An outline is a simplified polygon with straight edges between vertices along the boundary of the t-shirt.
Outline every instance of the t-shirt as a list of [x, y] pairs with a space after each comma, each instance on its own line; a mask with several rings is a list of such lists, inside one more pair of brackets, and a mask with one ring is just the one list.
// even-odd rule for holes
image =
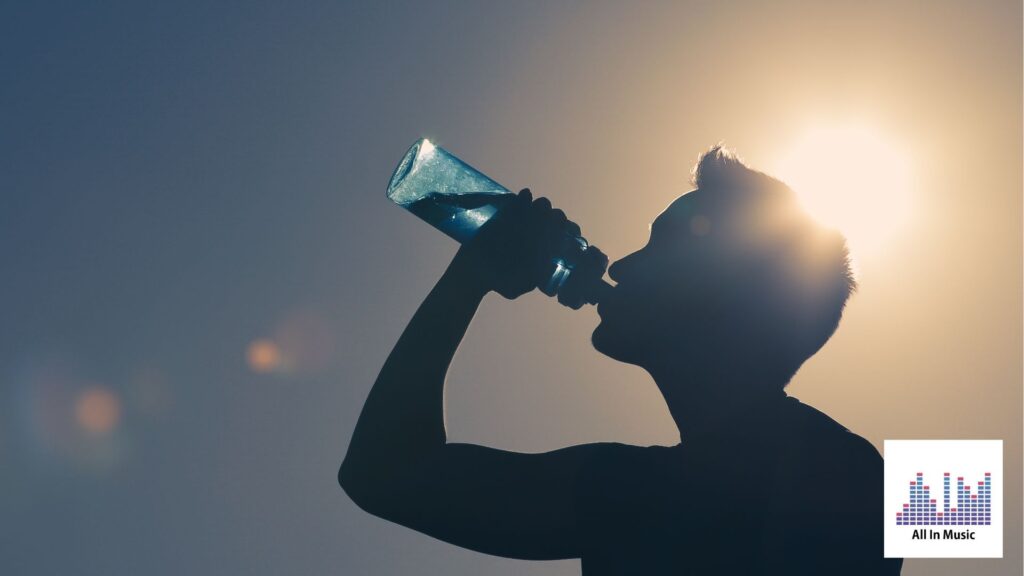
[[673, 447], [641, 447], [618, 445], [587, 464], [580, 479], [577, 502], [584, 576], [617, 575], [789, 575], [900, 574], [902, 559], [883, 559], [882, 460], [875, 447], [821, 412], [788, 396], [758, 410], [757, 414], [717, 434], [688, 439]]

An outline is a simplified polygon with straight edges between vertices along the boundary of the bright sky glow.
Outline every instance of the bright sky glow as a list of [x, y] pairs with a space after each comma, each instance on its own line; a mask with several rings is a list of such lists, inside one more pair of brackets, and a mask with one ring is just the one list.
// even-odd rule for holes
[[786, 182], [799, 194], [806, 209], [824, 224], [837, 229], [846, 235], [853, 254], [857, 258], [883, 249], [910, 221], [913, 178], [909, 158], [896, 142], [865, 126], [846, 126], [818, 127], [807, 131], [788, 150], [776, 165], [773, 174]]

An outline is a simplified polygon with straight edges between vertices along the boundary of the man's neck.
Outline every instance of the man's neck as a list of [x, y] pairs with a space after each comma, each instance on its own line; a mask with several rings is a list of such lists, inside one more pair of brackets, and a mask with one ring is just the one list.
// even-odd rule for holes
[[683, 442], [691, 442], [706, 438], [729, 436], [743, 436], [762, 432], [765, 421], [780, 407], [787, 396], [781, 387], [762, 381], [753, 376], [701, 370], [651, 372], [666, 401], [670, 412], [677, 425]]

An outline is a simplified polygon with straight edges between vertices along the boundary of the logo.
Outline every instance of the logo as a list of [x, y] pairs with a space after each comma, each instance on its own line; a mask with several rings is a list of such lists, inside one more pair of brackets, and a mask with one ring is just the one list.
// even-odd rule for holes
[[885, 440], [884, 445], [885, 557], [922, 558], [1002, 558], [1002, 440]]

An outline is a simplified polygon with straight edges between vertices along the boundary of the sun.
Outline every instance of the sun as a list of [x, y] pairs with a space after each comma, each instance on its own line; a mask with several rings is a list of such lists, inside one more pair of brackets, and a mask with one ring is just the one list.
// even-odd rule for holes
[[908, 155], [898, 143], [863, 124], [815, 128], [804, 133], [776, 163], [774, 174], [794, 188], [808, 212], [824, 224], [837, 229], [846, 236], [853, 256], [859, 259], [878, 252], [891, 242], [908, 226], [911, 212], [912, 172]]

